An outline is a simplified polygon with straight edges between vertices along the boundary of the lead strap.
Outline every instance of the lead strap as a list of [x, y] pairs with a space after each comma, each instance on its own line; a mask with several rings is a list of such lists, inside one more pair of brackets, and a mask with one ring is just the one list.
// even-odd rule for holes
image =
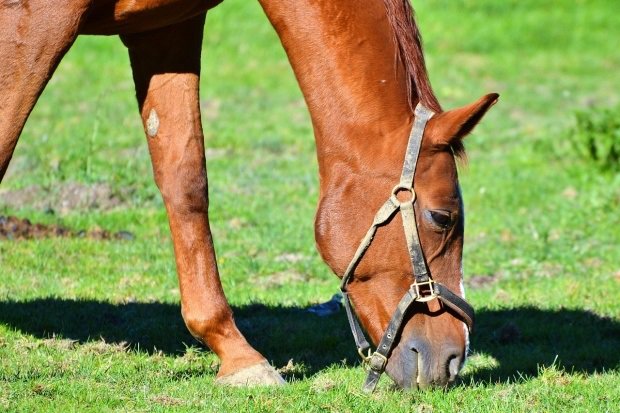
[[373, 223], [360, 244], [342, 279], [340, 288], [343, 295], [344, 306], [347, 314], [347, 318], [360, 356], [364, 357], [363, 354], [371, 347], [364, 335], [363, 331], [355, 314], [352, 310], [348, 293], [346, 287], [356, 267], [371, 243], [378, 227], [388, 221], [399, 208], [398, 204], [394, 203], [391, 197], [379, 210], [373, 219]]

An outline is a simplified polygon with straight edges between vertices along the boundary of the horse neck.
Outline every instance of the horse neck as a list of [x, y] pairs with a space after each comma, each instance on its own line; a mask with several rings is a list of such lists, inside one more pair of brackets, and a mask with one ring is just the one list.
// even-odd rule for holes
[[362, 7], [355, 0], [299, 0], [292, 3], [273, 0], [261, 0], [261, 4], [277, 32], [286, 51], [307, 103], [313, 123], [316, 141], [322, 192], [343, 175], [343, 167], [347, 174], [362, 177], [368, 175], [398, 175], [397, 162], [401, 162], [411, 120], [411, 111], [403, 66], [396, 60], [397, 52], [383, 0], [366, 1]]

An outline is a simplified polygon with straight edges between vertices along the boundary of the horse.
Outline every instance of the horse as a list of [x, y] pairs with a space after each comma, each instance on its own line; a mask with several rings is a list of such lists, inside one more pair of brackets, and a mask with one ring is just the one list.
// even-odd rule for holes
[[[454, 382], [466, 358], [473, 312], [464, 301], [462, 266], [464, 216], [456, 160], [464, 155], [463, 140], [500, 96], [491, 93], [466, 106], [444, 112], [431, 88], [425, 64], [420, 35], [409, 0], [330, 1], [326, 0], [258, 0], [281, 40], [309, 110], [316, 142], [320, 189], [314, 228], [317, 248], [324, 261], [342, 281], [351, 326], [361, 351], [368, 347], [359, 323], [379, 348], [367, 360], [373, 373], [386, 372], [400, 388], [425, 388]], [[249, 344], [236, 325], [220, 281], [208, 216], [208, 183], [199, 102], [201, 44], [207, 11], [219, 4], [222, 0], [1, 0], [0, 9], [0, 180], [4, 176], [25, 122], [53, 72], [78, 35], [119, 35], [129, 54], [139, 109], [152, 162], [154, 179], [166, 206], [174, 248], [184, 322], [193, 336], [216, 353], [221, 362], [215, 383], [227, 385], [284, 384], [283, 379], [259, 352]], [[406, 160], [402, 174], [399, 166]]]

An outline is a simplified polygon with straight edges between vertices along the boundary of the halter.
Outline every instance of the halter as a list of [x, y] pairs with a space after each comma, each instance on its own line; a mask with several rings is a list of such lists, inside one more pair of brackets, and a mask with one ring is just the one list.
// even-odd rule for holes
[[[373, 392], [387, 364], [389, 355], [394, 346], [395, 340], [401, 329], [405, 315], [414, 302], [427, 302], [436, 298], [459, 315], [471, 332], [473, 327], [474, 317], [474, 310], [464, 299], [450, 291], [447, 287], [433, 280], [429, 273], [419, 239], [414, 207], [416, 196], [413, 186], [414, 175], [421, 146], [423, 134], [427, 123], [434, 113], [419, 103], [414, 110], [415, 120], [410, 134], [400, 181], [392, 190], [392, 194], [375, 215], [372, 225], [361, 242], [343, 276], [340, 288], [343, 294], [343, 301], [350, 327], [360, 355], [369, 368], [368, 375], [363, 386], [364, 392]], [[370, 245], [379, 226], [385, 225], [397, 211], [401, 212], [407, 247], [413, 271], [414, 281], [401, 299], [375, 352], [371, 354], [370, 346], [352, 309], [347, 286], [354, 274], [355, 269]], [[410, 194], [410, 199], [403, 201], [398, 200], [397, 193], [406, 192]], [[363, 354], [368, 350], [368, 355]]]

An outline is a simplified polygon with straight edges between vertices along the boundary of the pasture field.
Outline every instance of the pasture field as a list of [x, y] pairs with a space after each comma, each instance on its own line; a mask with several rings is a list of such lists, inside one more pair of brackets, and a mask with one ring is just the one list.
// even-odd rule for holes
[[0, 411], [218, 411], [325, 411], [618, 412], [620, 401], [620, 174], [601, 171], [573, 155], [568, 141], [576, 110], [619, 107], [620, 69], [618, 3], [614, 1], [468, 1], [436, 0], [414, 2], [425, 43], [429, 73], [444, 108], [458, 107], [488, 92], [500, 92], [501, 98], [467, 142], [469, 161], [460, 172], [467, 214], [464, 262], [468, 299], [477, 310], [477, 329], [472, 337], [471, 355], [460, 383], [449, 391], [404, 392], [393, 390], [385, 377], [373, 396], [360, 392], [363, 375], [343, 313], [320, 319], [304, 309], [330, 298], [339, 284], [313, 248], [313, 214], [319, 190], [311, 123], [285, 54], [256, 1], [228, 0], [208, 15], [203, 50], [202, 104], [210, 182], [211, 218], [223, 283], [241, 329], [290, 381], [285, 388], [232, 389], [213, 386], [218, 360], [193, 340], [182, 323], [171, 243], [164, 208], [152, 179], [147, 149], [136, 107], [127, 55], [118, 38], [81, 37], [65, 58], [29, 120], [0, 191], [0, 213], [77, 230], [99, 228], [133, 233], [134, 239], [51, 238], [19, 241], [0, 240]]

